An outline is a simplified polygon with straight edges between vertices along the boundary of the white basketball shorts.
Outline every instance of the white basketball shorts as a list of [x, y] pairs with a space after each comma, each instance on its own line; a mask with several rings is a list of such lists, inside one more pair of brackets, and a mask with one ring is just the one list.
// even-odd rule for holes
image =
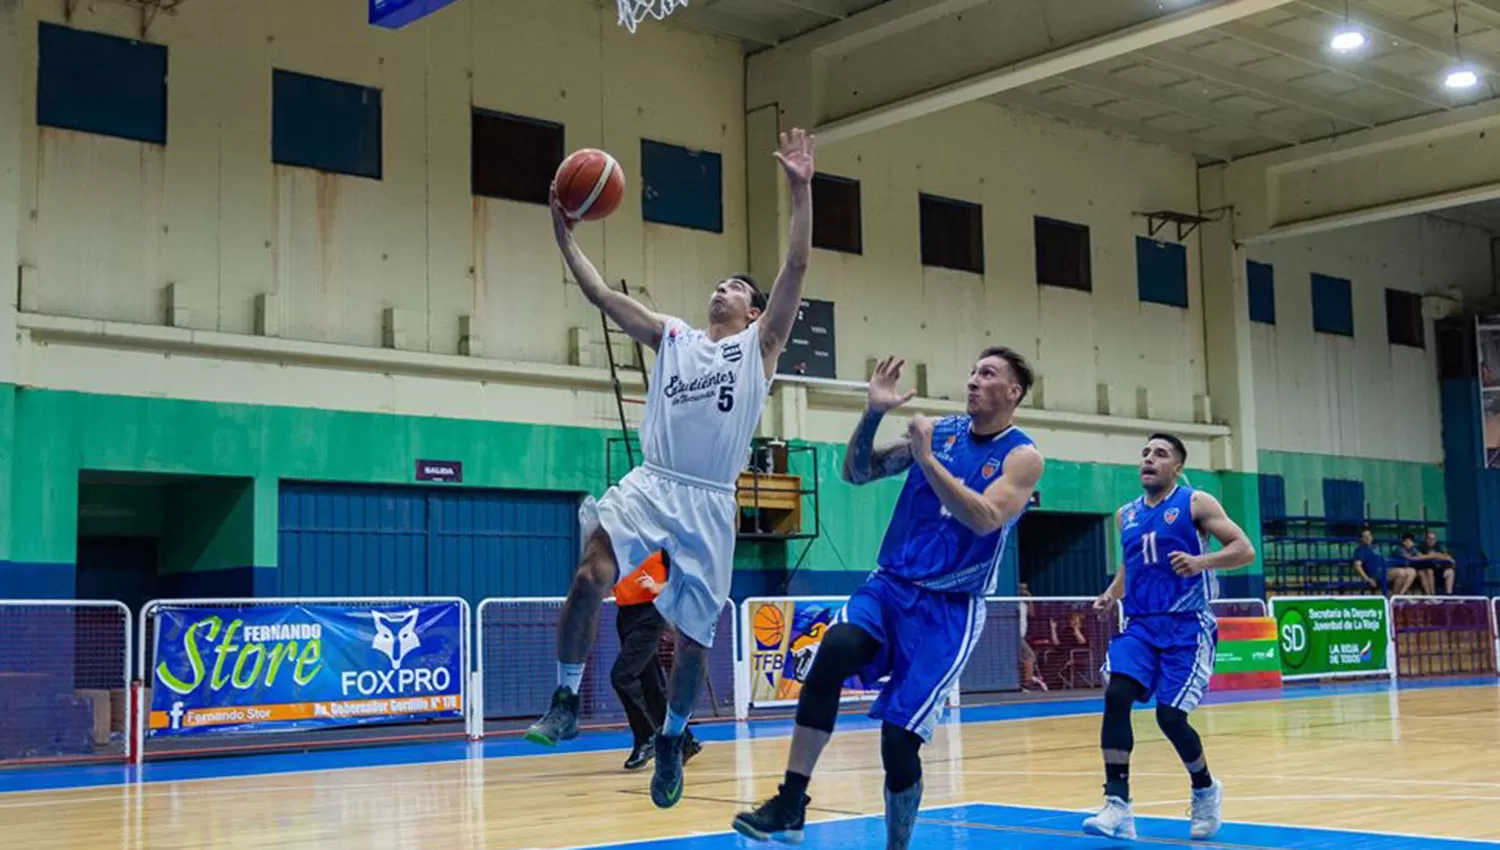
[[717, 623], [730, 594], [738, 509], [735, 488], [681, 476], [646, 464], [633, 470], [598, 500], [586, 499], [579, 513], [585, 537], [601, 526], [609, 536], [620, 573], [633, 573], [654, 551], [665, 550], [670, 558], [667, 581], [655, 604], [660, 613], [684, 635], [707, 648], [713, 645]]

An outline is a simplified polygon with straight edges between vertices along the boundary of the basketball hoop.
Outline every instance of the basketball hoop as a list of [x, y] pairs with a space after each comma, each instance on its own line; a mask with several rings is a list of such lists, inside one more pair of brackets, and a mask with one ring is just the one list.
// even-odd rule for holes
[[617, 0], [619, 24], [634, 34], [638, 24], [648, 16], [658, 20], [662, 20], [680, 7], [688, 5], [688, 0]]

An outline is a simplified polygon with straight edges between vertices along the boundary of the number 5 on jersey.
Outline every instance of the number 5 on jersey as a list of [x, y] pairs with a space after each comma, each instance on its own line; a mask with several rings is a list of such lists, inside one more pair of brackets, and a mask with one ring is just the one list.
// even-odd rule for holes
[[724, 384], [719, 387], [719, 393], [717, 406], [720, 411], [725, 412], [731, 411], [734, 405], [733, 384]]

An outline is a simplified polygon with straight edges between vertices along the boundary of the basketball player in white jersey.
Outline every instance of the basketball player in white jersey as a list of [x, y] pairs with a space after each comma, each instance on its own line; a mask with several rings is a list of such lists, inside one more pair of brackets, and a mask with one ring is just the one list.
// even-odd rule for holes
[[603, 600], [622, 565], [632, 569], [657, 550], [666, 550], [669, 576], [655, 606], [678, 634], [666, 723], [657, 737], [652, 799], [659, 808], [675, 805], [682, 793], [682, 735], [704, 679], [706, 654], [730, 591], [737, 514], [736, 487], [782, 351], [797, 315], [811, 246], [813, 138], [799, 129], [783, 134], [777, 156], [789, 182], [792, 204], [788, 251], [768, 302], [749, 275], [737, 274], [716, 283], [711, 296], [707, 329], [696, 329], [677, 318], [657, 314], [626, 295], [610, 290], [571, 237], [572, 225], [553, 198], [553, 215], [558, 243], [567, 264], [587, 298], [634, 339], [657, 350], [640, 436], [646, 461], [580, 512], [587, 544], [561, 614], [558, 632], [559, 673], [551, 707], [526, 733], [526, 739], [549, 746], [576, 737], [580, 684]]

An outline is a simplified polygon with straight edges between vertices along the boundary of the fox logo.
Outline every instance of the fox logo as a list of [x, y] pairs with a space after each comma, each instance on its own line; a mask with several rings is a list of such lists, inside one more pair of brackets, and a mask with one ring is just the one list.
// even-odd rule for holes
[[798, 682], [805, 682], [810, 671], [822, 638], [828, 627], [827, 623], [820, 622], [813, 624], [806, 634], [798, 637], [794, 640], [790, 649], [793, 663], [793, 674], [791, 678]]
[[400, 669], [402, 660], [412, 651], [420, 647], [420, 641], [416, 631], [417, 619], [419, 612], [416, 608], [397, 614], [387, 614], [376, 611], [371, 612], [374, 621], [375, 633], [372, 642], [372, 648], [381, 652], [390, 659], [393, 669]]

